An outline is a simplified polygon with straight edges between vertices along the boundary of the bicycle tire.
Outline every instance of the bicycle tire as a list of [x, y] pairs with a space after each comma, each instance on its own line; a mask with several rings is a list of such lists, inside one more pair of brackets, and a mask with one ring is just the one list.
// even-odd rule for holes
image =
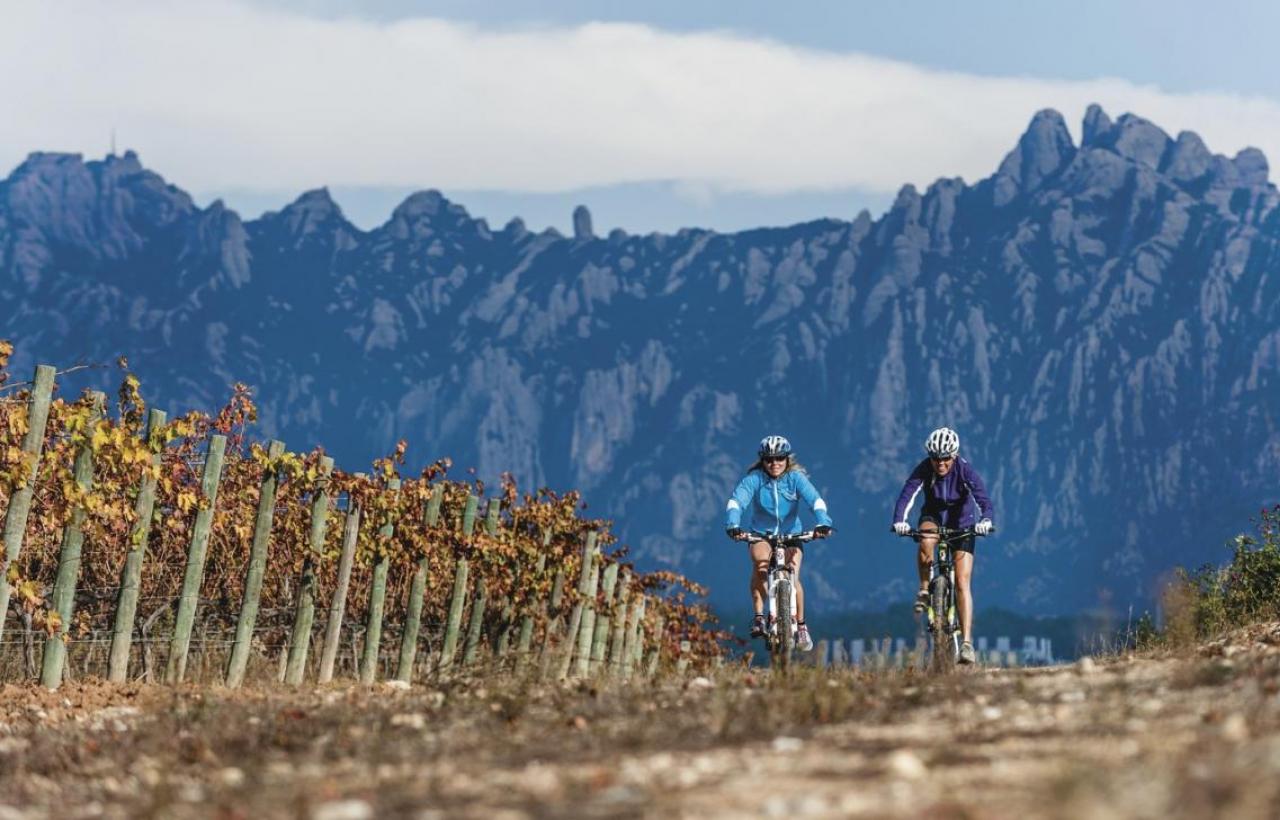
[[933, 664], [936, 671], [943, 673], [950, 671], [955, 661], [953, 642], [954, 632], [948, 631], [948, 600], [949, 584], [945, 576], [939, 575], [934, 578], [930, 585], [930, 593], [932, 612], [931, 632], [933, 641]]
[[776, 631], [772, 645], [774, 652], [774, 663], [785, 671], [789, 669], [794, 646], [793, 627], [793, 613], [791, 609], [792, 592], [790, 579], [783, 579], [778, 581], [775, 588], [775, 595]]

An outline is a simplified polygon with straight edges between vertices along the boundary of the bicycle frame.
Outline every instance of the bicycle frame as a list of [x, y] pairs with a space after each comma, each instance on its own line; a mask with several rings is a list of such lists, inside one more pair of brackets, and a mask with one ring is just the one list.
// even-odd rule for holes
[[754, 532], [744, 535], [741, 540], [754, 541], [764, 541], [770, 545], [770, 561], [766, 578], [766, 587], [768, 620], [766, 640], [772, 659], [784, 669], [789, 667], [798, 631], [796, 590], [793, 575], [786, 557], [787, 549], [800, 547], [816, 537], [812, 530], [793, 535], [782, 535]]
[[917, 540], [922, 537], [936, 537], [936, 541], [928, 586], [929, 600], [926, 610], [927, 621], [933, 648], [931, 658], [933, 669], [942, 672], [949, 671], [954, 665], [958, 657], [960, 645], [960, 627], [957, 619], [955, 567], [951, 542], [977, 536], [973, 528], [959, 529], [940, 527], [936, 530], [911, 530], [904, 534]]
[[775, 544], [771, 543], [771, 558], [766, 578], [766, 583], [769, 624], [769, 633], [776, 640], [779, 621], [785, 613], [792, 616], [786, 619], [791, 625], [791, 632], [793, 636], [798, 627], [794, 624], [797, 607], [796, 595], [790, 566], [786, 563], [786, 547], [779, 543]]

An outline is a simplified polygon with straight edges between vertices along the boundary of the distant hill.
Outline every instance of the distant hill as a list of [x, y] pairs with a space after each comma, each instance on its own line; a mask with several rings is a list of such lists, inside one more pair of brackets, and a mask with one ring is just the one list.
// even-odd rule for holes
[[1280, 215], [1264, 156], [1250, 148], [1231, 158], [1212, 154], [1194, 133], [1171, 137], [1136, 115], [1112, 120], [1095, 105], [1076, 146], [1058, 112], [1039, 112], [995, 174], [974, 184], [942, 178], [922, 193], [907, 185], [887, 213], [740, 232], [596, 236], [586, 208], [574, 213], [574, 236], [529, 232], [518, 219], [495, 229], [435, 191], [414, 194], [372, 232], [354, 228], [324, 190], [309, 191], [284, 209], [247, 222], [218, 202], [204, 209], [129, 154], [88, 162], [74, 155], [36, 153], [0, 183], [0, 297], [7, 308], [2, 333], [18, 342], [17, 366], [127, 355], [151, 397], [171, 411], [219, 404], [236, 379], [254, 385], [262, 410], [261, 430], [301, 450], [322, 442], [351, 469], [407, 437], [419, 463], [446, 454], [490, 477], [510, 468], [524, 485], [580, 486], [595, 512], [610, 516], [646, 566], [672, 565], [712, 585], [719, 602], [745, 601], [746, 560], [720, 533], [724, 500], [765, 432], [789, 434], [828, 499], [841, 531], [832, 543], [813, 547], [807, 575], [814, 609], [879, 608], [907, 595], [912, 584], [910, 548], [886, 534], [892, 501], [931, 427], [952, 424], [993, 490], [1001, 533], [979, 546], [978, 603], [1056, 613], [1143, 599], [1169, 566], [1221, 558], [1219, 546], [1264, 501], [1275, 501], [1280, 470]]

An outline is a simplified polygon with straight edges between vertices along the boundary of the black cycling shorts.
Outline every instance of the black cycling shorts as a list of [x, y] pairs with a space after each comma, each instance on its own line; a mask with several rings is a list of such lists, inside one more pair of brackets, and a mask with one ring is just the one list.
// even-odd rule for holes
[[[977, 537], [973, 535], [970, 535], [965, 537], [949, 540], [948, 543], [953, 552], [967, 552], [974, 556]], [[922, 514], [917, 525], [917, 529], [920, 529], [922, 524], [929, 521], [939, 527], [943, 526], [940, 520], [936, 516], [929, 514]]]

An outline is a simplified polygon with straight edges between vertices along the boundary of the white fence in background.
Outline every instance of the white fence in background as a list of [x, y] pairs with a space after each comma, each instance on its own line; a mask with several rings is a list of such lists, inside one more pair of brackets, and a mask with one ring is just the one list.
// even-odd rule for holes
[[[878, 668], [907, 665], [920, 647], [904, 638], [887, 637], [877, 640], [836, 638], [819, 640], [808, 659], [817, 665], [836, 667], [859, 666]], [[1023, 636], [1021, 649], [1014, 650], [1010, 637], [1000, 636], [991, 641], [985, 636], [975, 638], [974, 645], [980, 662], [986, 665], [1003, 667], [1051, 665], [1060, 662], [1053, 654], [1051, 638], [1038, 636]]]

